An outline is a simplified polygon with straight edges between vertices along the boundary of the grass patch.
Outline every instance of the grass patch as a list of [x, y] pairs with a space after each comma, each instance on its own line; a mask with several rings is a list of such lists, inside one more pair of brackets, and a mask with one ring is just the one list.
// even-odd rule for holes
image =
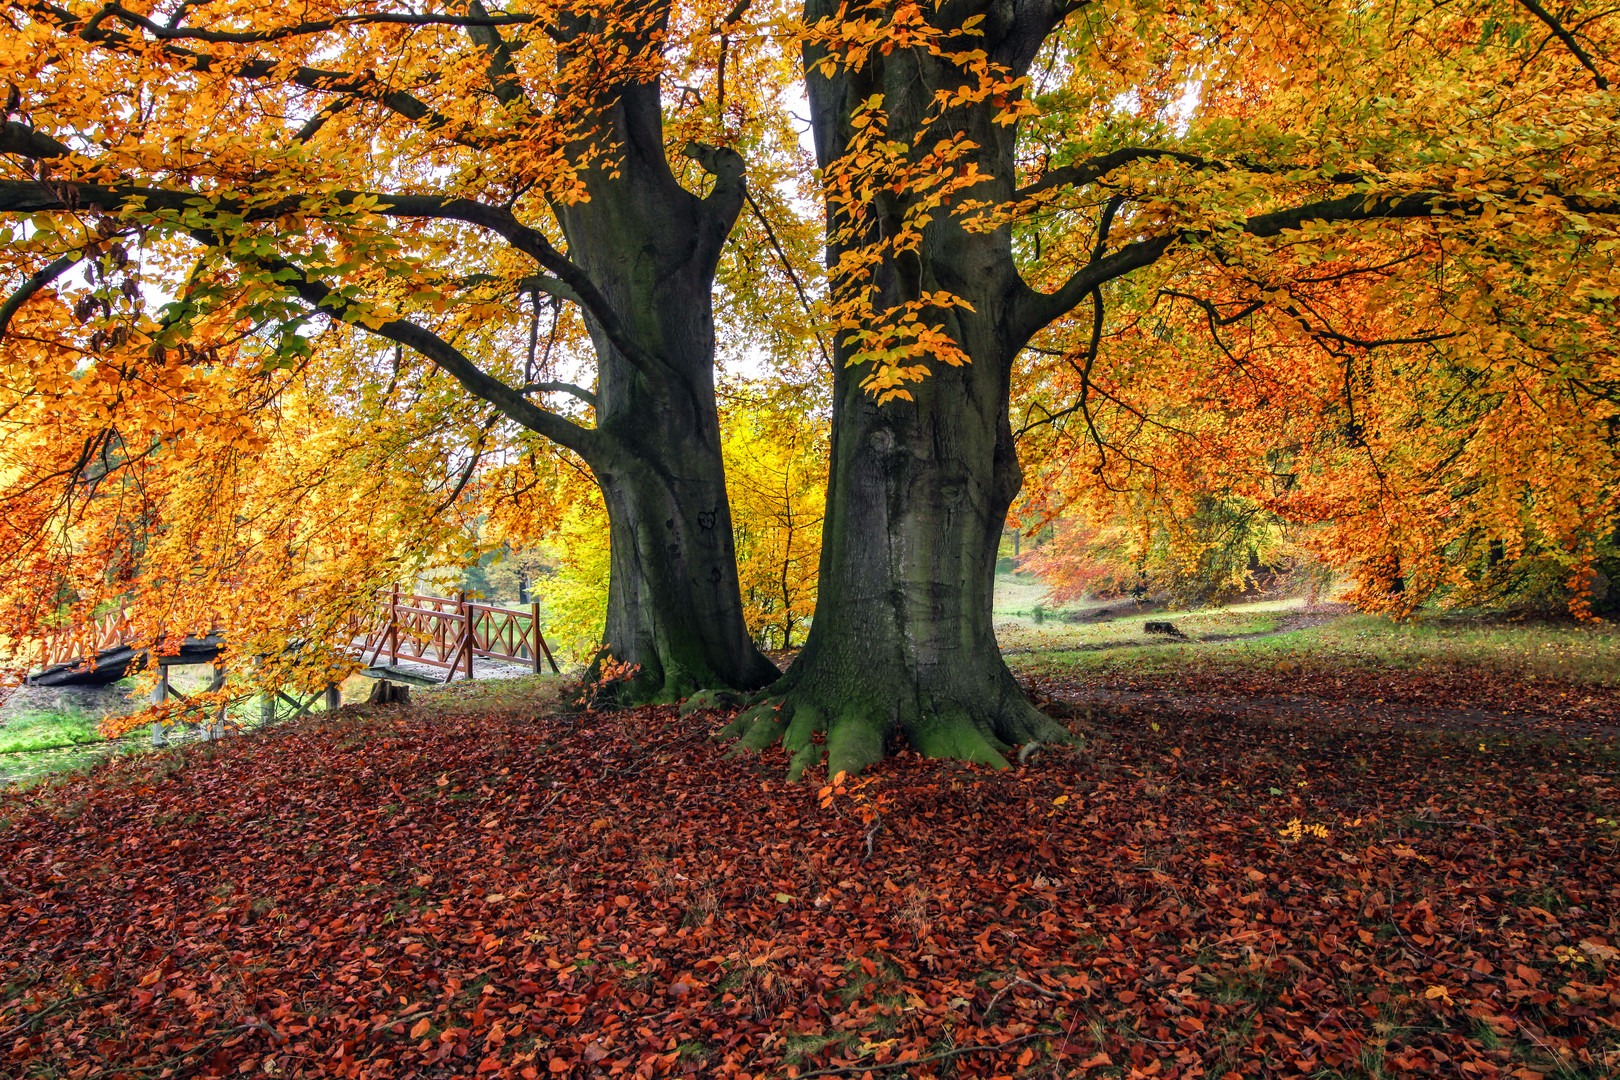
[[85, 744], [102, 740], [98, 728], [99, 719], [76, 709], [24, 711], [12, 715], [0, 730], [0, 753], [11, 753]]
[[566, 680], [559, 676], [547, 673], [508, 678], [452, 682], [424, 692], [420, 689], [413, 689], [413, 702], [417, 708], [427, 713], [442, 713], [475, 709], [489, 711], [508, 711], [529, 709], [551, 711], [560, 704], [561, 693]]
[[[1529, 624], [1491, 625], [1430, 618], [1399, 623], [1382, 616], [1350, 615], [1319, 625], [1253, 639], [1174, 642], [1146, 641], [1138, 619], [1096, 625], [1044, 627], [1039, 631], [1001, 626], [1003, 648], [1023, 648], [1036, 654], [1020, 666], [1043, 673], [1132, 674], [1258, 669], [1382, 672], [1479, 669], [1516, 678], [1598, 687], [1620, 686], [1620, 635], [1606, 623], [1593, 626]], [[1253, 606], [1166, 616], [1192, 638], [1215, 634], [1267, 633], [1286, 619], [1286, 609]]]

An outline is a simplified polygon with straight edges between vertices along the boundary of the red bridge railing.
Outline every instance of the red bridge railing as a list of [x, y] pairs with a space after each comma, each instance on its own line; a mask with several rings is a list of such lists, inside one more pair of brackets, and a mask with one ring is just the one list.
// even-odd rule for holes
[[48, 631], [41, 640], [40, 667], [44, 669], [67, 663], [75, 663], [104, 651], [128, 644], [129, 621], [125, 609], [118, 609], [93, 619], [87, 624], [75, 624]]
[[560, 671], [540, 630], [539, 604], [530, 604], [528, 612], [466, 601], [465, 596], [446, 598], [392, 591], [380, 593], [376, 620], [369, 626], [355, 626], [352, 640], [371, 667], [386, 655], [390, 664], [405, 660], [448, 671], [447, 681], [460, 671], [469, 679], [474, 678], [474, 656], [530, 665], [536, 673], [542, 671], [542, 657], [555, 673]]
[[[352, 616], [338, 631], [339, 646], [355, 650], [372, 668], [386, 655], [390, 664], [407, 661], [447, 671], [446, 682], [458, 673], [474, 679], [473, 661], [477, 657], [530, 665], [537, 674], [544, 663], [561, 673], [540, 630], [539, 604], [530, 604], [527, 611], [470, 602], [463, 595], [453, 598], [404, 593], [396, 589], [378, 593], [374, 608]], [[40, 670], [88, 660], [103, 652], [137, 643], [127, 611], [121, 608], [90, 621], [49, 631], [41, 638]], [[143, 634], [139, 644], [143, 647], [150, 643]], [[210, 632], [223, 630], [216, 622]]]

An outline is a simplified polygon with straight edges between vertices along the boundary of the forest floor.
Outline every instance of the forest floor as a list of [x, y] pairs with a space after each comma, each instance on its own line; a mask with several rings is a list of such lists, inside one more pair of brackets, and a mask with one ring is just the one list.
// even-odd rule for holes
[[290, 1076], [839, 1076], [1614, 1077], [1620, 1070], [1620, 689], [1605, 678], [1606, 639], [1553, 628], [1431, 627], [1397, 633], [1349, 618], [1297, 630], [1250, 625], [1242, 638], [1171, 614], [1196, 640], [1015, 654], [1036, 700], [1072, 725], [1080, 745], [1044, 748], [1005, 773], [898, 756], [824, 800], [824, 778], [788, 785], [780, 751], [734, 757], [709, 737], [727, 717], [649, 709], [602, 715], [567, 712], [551, 679], [453, 686], [407, 708], [354, 706], [266, 733], [117, 758], [85, 773], [0, 793], [0, 1073], [35, 1077]]

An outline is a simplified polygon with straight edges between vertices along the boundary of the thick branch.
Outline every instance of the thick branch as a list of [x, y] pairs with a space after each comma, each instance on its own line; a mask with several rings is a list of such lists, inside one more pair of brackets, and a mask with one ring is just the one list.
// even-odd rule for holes
[[65, 156], [70, 153], [69, 148], [52, 137], [17, 121], [7, 121], [0, 130], [0, 153], [14, 154], [33, 159], [41, 159]]
[[[537, 407], [516, 390], [483, 371], [460, 351], [430, 330], [405, 320], [395, 319], [374, 328], [360, 321], [354, 324], [372, 333], [410, 348], [427, 358], [458, 381], [470, 392], [500, 409], [510, 419], [590, 460], [600, 441], [600, 433], [582, 427], [556, 414]], [[260, 264], [280, 274], [291, 271], [290, 287], [303, 299], [331, 318], [346, 321], [354, 306], [323, 283], [310, 279], [290, 264], [279, 260], [265, 260]]]
[[521, 292], [538, 292], [571, 302], [581, 307], [586, 307], [585, 303], [571, 287], [559, 279], [545, 275], [529, 275], [516, 282], [516, 288]]
[[[487, 12], [480, 0], [469, 0], [468, 9], [476, 21], [465, 23], [469, 38], [484, 51], [488, 60], [487, 73], [494, 94], [502, 104], [507, 105], [525, 99], [524, 91], [517, 78], [510, 48], [496, 27], [501, 24], [490, 20]], [[525, 16], [525, 22], [535, 17]]]
[[694, 141], [686, 144], [682, 151], [683, 156], [697, 162], [708, 173], [716, 178], [713, 188], [702, 204], [711, 211], [711, 219], [720, 231], [718, 239], [721, 245], [729, 234], [741, 210], [746, 193], [746, 165], [741, 155], [730, 148], [712, 146]]
[[[1301, 228], [1310, 220], [1330, 223], [1421, 218], [1448, 214], [1477, 215], [1486, 208], [1479, 200], [1430, 192], [1396, 196], [1382, 196], [1360, 193], [1250, 217], [1235, 231], [1257, 237], [1271, 237]], [[1156, 262], [1174, 243], [1207, 239], [1215, 234], [1208, 230], [1185, 230], [1137, 241], [1080, 268], [1053, 294], [1026, 293], [1018, 329], [1025, 339], [1071, 310], [1099, 285]], [[1620, 211], [1620, 197], [1592, 198], [1562, 195], [1542, 189], [1519, 189], [1499, 193], [1502, 201], [1523, 201], [1548, 197], [1558, 200], [1566, 210], [1584, 214], [1614, 214]]]
[[36, 293], [80, 261], [81, 256], [62, 256], [28, 278], [0, 307], [0, 335], [4, 334], [16, 312]]
[[[318, 197], [340, 209], [366, 210], [385, 216], [459, 221], [493, 231], [557, 276], [556, 280], [540, 277], [533, 286], [581, 305], [598, 323], [613, 345], [645, 376], [661, 382], [667, 373], [664, 364], [635, 340], [622, 319], [583, 270], [555, 248], [542, 232], [521, 223], [511, 211], [464, 198], [423, 195], [394, 195], [344, 191]], [[243, 217], [247, 221], [266, 220], [298, 212], [320, 213], [307, 203], [317, 197], [297, 194], [259, 204], [237, 199], [214, 199], [194, 191], [124, 185], [71, 184], [66, 182], [0, 181], [0, 214], [98, 207], [104, 210], [185, 212], [189, 210]]]
[[575, 384], [557, 381], [532, 382], [518, 388], [518, 392], [525, 394], [536, 392], [560, 392], [569, 394], [594, 409], [597, 404], [597, 399], [595, 394], [588, 390]]
[[[1123, 147], [1105, 154], [1047, 171], [1040, 179], [1016, 191], [1013, 198], [1023, 200], [1052, 189], [1065, 186], [1077, 187], [1092, 183], [1111, 172], [1138, 161], [1149, 160], [1172, 160], [1196, 169], [1207, 169], [1214, 172], [1242, 171], [1270, 175], [1283, 170], [1244, 162], [1232, 163], [1175, 150], [1146, 147]], [[1356, 183], [1367, 179], [1363, 174], [1340, 173], [1322, 178], [1331, 183]]]

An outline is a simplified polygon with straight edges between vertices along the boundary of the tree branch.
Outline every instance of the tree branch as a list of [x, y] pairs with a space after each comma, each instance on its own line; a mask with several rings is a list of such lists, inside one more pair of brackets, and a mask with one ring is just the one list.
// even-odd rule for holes
[[213, 44], [248, 44], [273, 42], [292, 37], [312, 35], [343, 27], [367, 25], [442, 26], [480, 28], [528, 24], [540, 21], [540, 16], [523, 14], [488, 15], [479, 4], [470, 16], [382, 12], [351, 15], [304, 22], [260, 31], [215, 31], [158, 24], [116, 3], [110, 3], [101, 9], [85, 28], [93, 33], [109, 15], [133, 29], [143, 30], [159, 41], [193, 40]]
[[696, 162], [708, 173], [716, 178], [713, 189], [703, 201], [705, 208], [710, 210], [713, 220], [721, 231], [720, 240], [722, 244], [735, 223], [746, 196], [746, 164], [741, 155], [733, 149], [691, 141], [682, 149], [682, 155]]
[[52, 137], [18, 121], [6, 121], [0, 132], [0, 153], [14, 154], [32, 159], [42, 159], [66, 156], [71, 152], [68, 147]]
[[1598, 69], [1593, 58], [1580, 46], [1570, 31], [1564, 27], [1560, 21], [1535, 0], [1517, 0], [1521, 5], [1549, 28], [1570, 51], [1582, 66], [1591, 73], [1598, 88], [1607, 91], [1610, 87], [1609, 81]]
[[[352, 208], [389, 217], [459, 221], [495, 232], [557, 277], [537, 277], [531, 285], [578, 304], [594, 318], [615, 348], [646, 377], [661, 383], [668, 377], [665, 364], [636, 341], [625, 323], [582, 268], [563, 255], [542, 232], [520, 222], [510, 210], [465, 198], [424, 195], [402, 195], [341, 191], [318, 197], [340, 208]], [[247, 221], [266, 220], [297, 212], [320, 213], [307, 204], [314, 196], [298, 193], [260, 204], [236, 198], [216, 199], [195, 191], [127, 185], [74, 184], [65, 182], [0, 181], [0, 214], [95, 207], [125, 211], [207, 212], [239, 216]]]
[[[1401, 195], [1354, 194], [1250, 217], [1233, 231], [1257, 237], [1270, 237], [1298, 229], [1311, 220], [1332, 223], [1420, 218], [1448, 214], [1477, 215], [1486, 208], [1479, 200], [1432, 192]], [[1080, 268], [1053, 293], [1026, 292], [1016, 319], [1022, 341], [1077, 306], [1096, 286], [1156, 262], [1174, 243], [1207, 239], [1215, 234], [1209, 230], [1184, 230], [1139, 240]], [[1504, 201], [1552, 197], [1572, 212], [1595, 215], [1620, 213], [1620, 197], [1605, 196], [1601, 199], [1564, 195], [1542, 188], [1520, 188], [1500, 193]]]
[[[458, 128], [456, 121], [434, 111], [410, 93], [381, 85], [374, 71], [356, 73], [326, 70], [301, 65], [288, 70], [284, 65], [268, 60], [228, 60], [168, 42], [154, 42], [99, 25], [113, 13], [105, 7], [86, 23], [63, 9], [37, 2], [26, 6], [30, 13], [55, 25], [59, 31], [122, 53], [144, 57], [157, 54], [175, 61], [188, 69], [205, 73], [220, 73], [260, 81], [278, 79], [313, 91], [346, 94], [375, 102], [411, 121], [426, 121], [431, 129]], [[474, 147], [484, 145], [459, 134], [453, 137]]]
[[597, 430], [584, 428], [559, 415], [537, 407], [516, 390], [483, 371], [464, 354], [432, 331], [406, 320], [394, 319], [375, 327], [350, 319], [355, 307], [324, 283], [311, 279], [293, 265], [282, 260], [256, 260], [256, 264], [281, 276], [292, 274], [288, 284], [302, 299], [330, 318], [350, 324], [415, 350], [460, 382], [469, 392], [497, 407], [508, 418], [589, 460], [598, 449], [602, 438]]
[[504, 412], [497, 408], [479, 430], [473, 444], [473, 452], [448, 498], [433, 511], [435, 517], [457, 501], [471, 478], [482, 455], [488, 435]]
[[16, 312], [36, 293], [80, 261], [82, 255], [62, 256], [28, 278], [0, 307], [0, 335], [4, 334]]
[[[808, 315], [814, 320], [814, 309], [806, 290], [768, 220], [750, 193], [745, 193], [747, 203], [765, 231], [767, 238], [795, 289]], [[812, 331], [824, 365], [829, 372], [833, 371], [833, 366], [825, 343], [819, 331]]]
[[563, 392], [571, 395], [594, 409], [597, 405], [597, 399], [594, 393], [578, 385], [565, 382], [553, 381], [545, 382], [532, 382], [518, 388], [518, 392], [522, 394], [537, 392]]
[[[1014, 198], [1018, 200], [1028, 199], [1045, 191], [1064, 186], [1077, 187], [1092, 183], [1111, 172], [1141, 160], [1172, 160], [1196, 169], [1207, 169], [1214, 172], [1244, 171], [1267, 175], [1281, 171], [1274, 167], [1242, 162], [1232, 163], [1175, 150], [1146, 147], [1122, 147], [1111, 152], [1048, 171], [1038, 180], [1015, 191]], [[1323, 178], [1331, 183], [1357, 183], [1367, 179], [1363, 174], [1339, 173]]]
[[[526, 99], [524, 90], [517, 78], [510, 48], [496, 27], [502, 23], [492, 21], [480, 0], [468, 0], [468, 10], [475, 19], [484, 21], [463, 23], [467, 28], [468, 37], [483, 49], [488, 59], [487, 72], [494, 95], [504, 106]], [[523, 21], [532, 21], [534, 16], [525, 16]]]
[[538, 292], [571, 302], [581, 307], [586, 306], [580, 296], [564, 282], [559, 279], [545, 275], [529, 275], [519, 280], [516, 285], [519, 291]]

